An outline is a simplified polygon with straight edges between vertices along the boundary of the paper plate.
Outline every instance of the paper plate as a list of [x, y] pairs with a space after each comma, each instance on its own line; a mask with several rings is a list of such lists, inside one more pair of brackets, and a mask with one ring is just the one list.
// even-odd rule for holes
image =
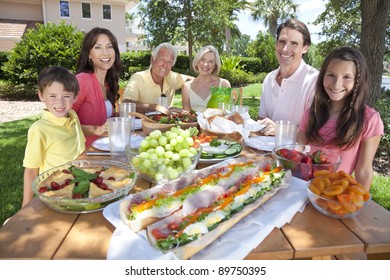
[[[96, 140], [92, 143], [93, 148], [105, 151], [110, 151], [109, 141], [108, 137], [104, 137]], [[131, 138], [131, 147], [134, 148], [138, 148], [141, 142], [144, 138], [144, 137], [137, 135], [132, 135]]]
[[258, 150], [267, 151], [272, 151], [275, 146], [275, 137], [273, 136], [256, 136], [258, 137], [253, 137], [245, 139], [245, 144], [250, 147], [254, 148]]

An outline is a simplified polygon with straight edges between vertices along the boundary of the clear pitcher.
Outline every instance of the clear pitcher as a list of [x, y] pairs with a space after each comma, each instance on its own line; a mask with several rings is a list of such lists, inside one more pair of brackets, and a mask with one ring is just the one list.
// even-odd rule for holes
[[238, 97], [239, 93], [238, 89], [226, 87], [211, 87], [210, 89], [211, 93], [211, 97], [207, 105], [207, 108], [218, 108], [218, 104], [221, 103], [229, 103], [233, 105], [235, 105], [237, 102], [239, 98]]

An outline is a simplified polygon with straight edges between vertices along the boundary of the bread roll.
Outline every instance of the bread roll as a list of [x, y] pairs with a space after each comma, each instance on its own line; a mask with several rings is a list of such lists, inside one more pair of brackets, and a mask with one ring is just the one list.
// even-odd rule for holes
[[234, 123], [239, 124], [244, 124], [244, 120], [240, 114], [241, 113], [236, 112], [232, 112], [234, 113], [228, 115], [227, 117], [226, 115], [226, 119], [227, 119], [234, 122]]
[[203, 113], [204, 118], [207, 119], [214, 116], [224, 116], [225, 112], [223, 109], [211, 108], [207, 108]]

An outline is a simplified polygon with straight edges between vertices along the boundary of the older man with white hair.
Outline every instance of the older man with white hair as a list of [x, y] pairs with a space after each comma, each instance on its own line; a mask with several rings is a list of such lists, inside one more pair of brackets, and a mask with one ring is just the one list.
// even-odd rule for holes
[[167, 106], [172, 106], [175, 94], [175, 91], [181, 88], [187, 80], [193, 79], [193, 77], [171, 71], [176, 61], [177, 53], [174, 47], [169, 43], [162, 43], [155, 48], [152, 53], [150, 66], [147, 70], [135, 73], [131, 77], [126, 87], [123, 97], [124, 100], [137, 102], [137, 111], [142, 112], [148, 111], [148, 106], [142, 106], [142, 104], [155, 104], [157, 99], [164, 94], [167, 99]]

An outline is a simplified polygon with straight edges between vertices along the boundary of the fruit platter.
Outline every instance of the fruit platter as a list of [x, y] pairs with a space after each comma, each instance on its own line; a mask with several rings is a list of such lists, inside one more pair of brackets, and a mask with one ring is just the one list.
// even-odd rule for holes
[[194, 170], [199, 160], [201, 153], [201, 147], [194, 142], [194, 138], [199, 132], [195, 126], [187, 129], [183, 129], [177, 126], [175, 126], [166, 131], [156, 130], [153, 131], [141, 141], [139, 147], [135, 149], [128, 146], [126, 148], [126, 154], [130, 163], [137, 172], [139, 176], [151, 182], [158, 183], [164, 183], [176, 179], [181, 175]]
[[314, 177], [310, 182], [307, 190], [308, 196], [312, 204], [320, 213], [333, 218], [341, 219], [354, 217], [359, 214], [365, 205], [371, 200], [371, 196], [368, 190], [358, 182], [356, 180], [353, 176], [341, 170], [334, 172], [330, 172], [327, 170], [322, 170], [314, 172]]
[[338, 152], [332, 151], [325, 149], [310, 151], [310, 146], [295, 144], [279, 146], [273, 149], [273, 153], [276, 158], [277, 162], [285, 169], [291, 169], [293, 176], [297, 177], [306, 181], [312, 179], [314, 172], [321, 170], [336, 171], [339, 166], [341, 162], [341, 157]]
[[50, 208], [57, 211], [67, 213], [86, 213], [101, 210], [109, 204], [127, 195], [134, 185], [136, 180], [136, 174], [131, 167], [124, 163], [109, 160], [105, 161], [93, 160], [77, 160], [51, 169], [41, 174], [34, 179], [32, 187], [35, 194]]

